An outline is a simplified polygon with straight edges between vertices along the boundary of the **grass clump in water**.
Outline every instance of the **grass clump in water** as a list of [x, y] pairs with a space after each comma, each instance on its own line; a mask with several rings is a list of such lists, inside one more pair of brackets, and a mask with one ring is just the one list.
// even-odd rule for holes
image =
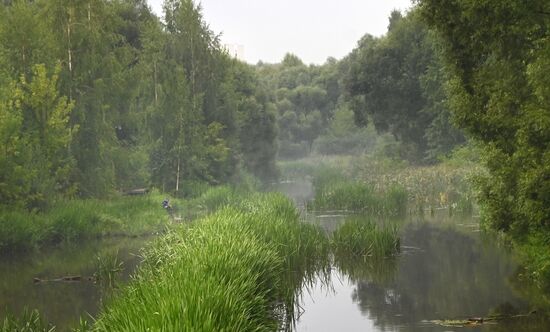
[[374, 222], [361, 218], [351, 218], [339, 227], [332, 235], [332, 245], [335, 255], [361, 257], [366, 258], [382, 258], [394, 256], [400, 252], [400, 241], [397, 226], [380, 226]]
[[202, 219], [193, 226], [175, 230], [159, 239], [144, 255], [144, 261], [134, 281], [103, 311], [95, 325], [96, 331], [254, 331], [276, 331], [280, 323], [280, 314], [293, 308], [296, 283], [289, 283], [288, 273], [295, 264], [312, 264], [320, 253], [328, 254], [328, 243], [321, 230], [314, 226], [300, 222], [297, 211], [289, 200], [278, 194], [268, 194], [242, 200], [237, 206], [227, 207]]
[[317, 187], [316, 186], [314, 202], [308, 206], [311, 209], [324, 210], [344, 210], [364, 213], [371, 215], [390, 217], [401, 216], [406, 213], [407, 205], [407, 194], [405, 190], [398, 186], [393, 186], [382, 192], [376, 192], [368, 185], [361, 183], [356, 183], [345, 181]]

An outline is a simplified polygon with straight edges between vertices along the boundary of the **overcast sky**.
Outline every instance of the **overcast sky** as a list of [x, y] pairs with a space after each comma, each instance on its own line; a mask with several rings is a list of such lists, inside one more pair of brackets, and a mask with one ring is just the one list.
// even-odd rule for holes
[[[285, 53], [290, 52], [296, 54], [306, 63], [322, 64], [330, 56], [340, 59], [352, 50], [361, 36], [367, 33], [377, 36], [384, 34], [387, 28], [389, 15], [393, 9], [406, 10], [411, 6], [411, 0], [240, 0], [202, 0], [203, 17], [215, 33], [222, 33], [221, 39], [224, 44], [244, 45], [244, 60], [254, 64], [260, 60], [272, 63], [281, 61]], [[162, 16], [162, 0], [147, 0], [157, 15]]]

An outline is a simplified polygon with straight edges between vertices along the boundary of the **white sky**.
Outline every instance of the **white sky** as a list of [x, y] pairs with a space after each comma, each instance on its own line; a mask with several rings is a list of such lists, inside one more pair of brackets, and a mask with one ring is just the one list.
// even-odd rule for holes
[[[271, 63], [280, 62], [287, 52], [294, 53], [306, 63], [323, 64], [329, 55], [338, 59], [346, 55], [355, 47], [358, 40], [367, 32], [378, 37], [386, 32], [390, 13], [393, 9], [406, 10], [411, 6], [411, 0], [246, 0], [202, 0], [203, 17], [215, 33], [222, 33], [221, 40], [224, 44], [244, 45], [244, 58], [247, 62], [255, 64], [260, 60]], [[162, 17], [162, 0], [147, 0], [155, 13]]]

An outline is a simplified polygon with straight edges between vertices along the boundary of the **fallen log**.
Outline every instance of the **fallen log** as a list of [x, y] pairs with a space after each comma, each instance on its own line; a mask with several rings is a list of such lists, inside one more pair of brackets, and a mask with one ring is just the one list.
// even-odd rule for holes
[[144, 195], [150, 192], [148, 188], [139, 188], [137, 189], [133, 189], [125, 192], [124, 194], [126, 195], [133, 196]]
[[87, 281], [91, 281], [95, 282], [97, 278], [93, 277], [85, 277], [77, 275], [73, 275], [75, 276], [64, 276], [59, 278], [51, 279], [42, 279], [37, 277], [33, 278], [33, 283], [37, 283], [56, 282], [76, 282]]

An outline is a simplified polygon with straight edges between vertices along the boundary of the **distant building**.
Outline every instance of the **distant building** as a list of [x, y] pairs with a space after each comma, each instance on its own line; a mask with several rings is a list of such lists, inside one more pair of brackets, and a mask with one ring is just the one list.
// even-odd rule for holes
[[237, 59], [242, 61], [246, 60], [244, 58], [244, 47], [243, 45], [235, 44], [225, 44], [224, 46], [230, 56], [232, 56]]

